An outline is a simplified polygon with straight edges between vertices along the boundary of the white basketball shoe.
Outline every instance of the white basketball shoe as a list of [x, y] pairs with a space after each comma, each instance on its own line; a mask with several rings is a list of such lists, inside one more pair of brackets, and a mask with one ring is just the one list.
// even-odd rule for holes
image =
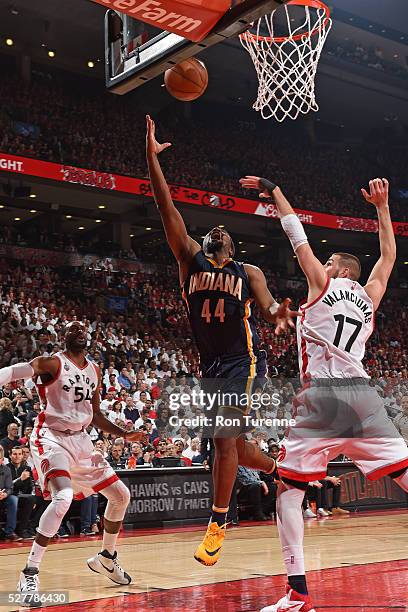
[[20, 574], [19, 581], [17, 587], [17, 591], [25, 595], [23, 599], [22, 604], [27, 607], [41, 607], [42, 605], [40, 602], [35, 600], [35, 596], [39, 591], [39, 571], [37, 568], [33, 568], [25, 567]]
[[88, 567], [95, 572], [107, 576], [109, 579], [117, 584], [126, 585], [130, 583], [132, 579], [122, 568], [117, 561], [117, 550], [112, 556], [106, 549], [93, 557], [87, 560]]

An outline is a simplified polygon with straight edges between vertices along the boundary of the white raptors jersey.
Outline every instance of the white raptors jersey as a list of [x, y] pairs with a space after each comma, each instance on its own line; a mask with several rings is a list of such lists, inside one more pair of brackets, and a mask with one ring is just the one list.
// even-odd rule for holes
[[59, 368], [57, 377], [49, 383], [36, 382], [38, 392], [43, 404], [43, 410], [38, 416], [38, 425], [61, 431], [69, 430], [74, 431], [80, 431], [91, 423], [93, 416], [92, 399], [98, 384], [98, 376], [95, 366], [87, 360], [85, 366], [81, 369], [62, 352], [53, 355], [59, 359]]
[[362, 286], [357, 282], [346, 278], [328, 279], [325, 291], [314, 301], [299, 308], [302, 314], [297, 323], [297, 329], [299, 365], [302, 382], [306, 382], [312, 378], [353, 378], [360, 377], [369, 378], [363, 367], [362, 362], [365, 352], [365, 345], [373, 330], [374, 311], [372, 302]]

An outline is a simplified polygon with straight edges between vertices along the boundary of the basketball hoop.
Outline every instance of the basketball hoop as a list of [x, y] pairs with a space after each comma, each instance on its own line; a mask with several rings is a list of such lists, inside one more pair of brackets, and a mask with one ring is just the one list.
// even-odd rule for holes
[[[249, 52], [258, 76], [259, 83], [257, 99], [252, 107], [261, 113], [262, 118], [267, 119], [274, 117], [277, 121], [282, 122], [287, 118], [295, 120], [301, 114], [319, 110], [315, 96], [315, 77], [322, 49], [332, 25], [329, 8], [320, 0], [291, 0], [288, 4], [259, 19], [253, 26], [252, 31], [248, 30], [240, 35], [241, 44]], [[299, 10], [302, 14], [300, 20]]]

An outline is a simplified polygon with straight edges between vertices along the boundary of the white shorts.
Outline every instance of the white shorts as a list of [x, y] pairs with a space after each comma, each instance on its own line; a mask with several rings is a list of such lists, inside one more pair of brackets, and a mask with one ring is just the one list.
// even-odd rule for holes
[[351, 459], [369, 480], [376, 480], [386, 475], [408, 467], [408, 449], [404, 440], [388, 417], [380, 397], [372, 387], [349, 384], [349, 386], [311, 387], [302, 390], [294, 401], [296, 425], [289, 428], [281, 446], [281, 452], [278, 459], [279, 477], [305, 482], [323, 479], [327, 475], [327, 463], [343, 453]]
[[113, 469], [99, 452], [95, 452], [91, 439], [87, 432], [65, 433], [43, 427], [39, 429], [35, 426], [30, 441], [30, 447], [34, 465], [38, 474], [39, 482], [45, 499], [50, 499], [50, 493], [47, 487], [48, 481], [56, 477], [65, 476], [71, 479], [75, 499], [82, 499], [107, 487], [119, 479]]

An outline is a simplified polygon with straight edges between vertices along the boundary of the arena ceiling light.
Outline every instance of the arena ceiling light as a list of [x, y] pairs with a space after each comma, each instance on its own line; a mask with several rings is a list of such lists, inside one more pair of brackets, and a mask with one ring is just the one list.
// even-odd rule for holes
[[96, 219], [95, 221], [96, 223], [100, 223], [103, 221], [100, 219]]
[[98, 209], [104, 209], [107, 207], [104, 205], [98, 205]]
[[0, 205], [0, 209], [4, 209], [6, 207], [4, 205]]
[[65, 218], [68, 219], [72, 219], [72, 215], [66, 215]]
[[34, 199], [35, 198], [37, 197], [36, 194], [32, 193], [29, 197]]
[[54, 58], [56, 56], [56, 52], [54, 50], [50, 50], [48, 51], [48, 55], [50, 58]]
[[85, 230], [85, 227], [84, 226], [80, 226], [79, 225], [78, 230]]
[[130, 234], [130, 237], [133, 238], [134, 238], [135, 235], [134, 234]]
[[261, 248], [265, 248], [265, 246], [266, 245], [262, 244], [258, 246]]
[[245, 253], [248, 251], [245, 250], [241, 250], [241, 253]]
[[88, 68], [93, 69], [95, 67], [95, 63], [91, 60], [90, 59], [87, 63]]
[[150, 231], [153, 229], [150, 227], [146, 227], [145, 229], [146, 231]]
[[28, 212], [35, 214], [33, 213], [37, 213], [37, 210], [33, 209], [32, 209]]
[[6, 38], [5, 42], [7, 46], [12, 46], [14, 45], [14, 41], [11, 37], [7, 37], [9, 38]]
[[327, 243], [327, 239], [323, 239], [322, 238], [321, 243]]
[[21, 221], [21, 218], [20, 217], [16, 217], [15, 216], [14, 221], [19, 222], [17, 221]]
[[[241, 241], [239, 241], [238, 244], [241, 245], [244, 243]], [[204, 236], [203, 237], [204, 239]]]

